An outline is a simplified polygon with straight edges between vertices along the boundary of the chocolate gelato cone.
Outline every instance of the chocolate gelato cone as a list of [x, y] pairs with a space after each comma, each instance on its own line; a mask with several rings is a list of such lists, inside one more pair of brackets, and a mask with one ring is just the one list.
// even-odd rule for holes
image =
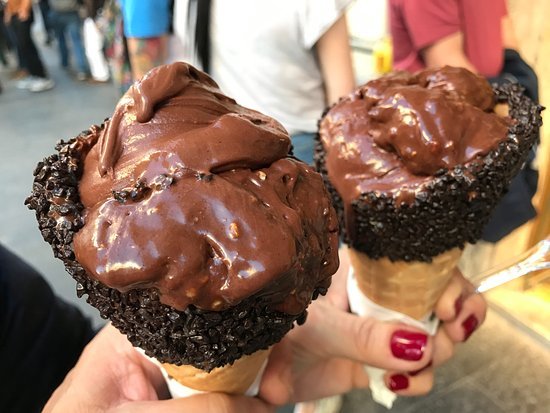
[[[342, 224], [344, 241], [350, 246], [357, 283], [372, 301], [420, 318], [428, 313], [451, 277], [451, 271], [465, 242], [477, 242], [491, 213], [537, 140], [541, 123], [541, 108], [524, 96], [520, 86], [511, 84], [493, 88], [481, 77], [462, 69], [446, 67], [438, 70], [427, 70], [414, 74], [394, 73], [367, 83], [329, 109], [321, 120], [316, 151], [316, 166], [324, 175]], [[497, 115], [496, 106], [505, 106], [507, 116]]]
[[77, 291], [136, 346], [161, 363], [192, 366], [207, 373], [274, 345], [297, 323], [305, 322], [307, 305], [327, 289], [337, 266], [338, 222], [320, 174], [289, 155], [290, 138], [278, 121], [240, 106], [221, 92], [212, 78], [184, 63], [157, 67], [130, 88], [118, 104], [111, 118], [56, 146], [57, 152], [37, 165], [32, 195], [26, 201], [35, 212], [43, 236], [77, 282]]

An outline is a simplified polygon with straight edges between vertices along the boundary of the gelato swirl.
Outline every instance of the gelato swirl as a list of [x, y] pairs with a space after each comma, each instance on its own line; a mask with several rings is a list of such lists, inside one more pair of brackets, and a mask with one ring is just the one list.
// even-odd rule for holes
[[446, 67], [439, 70], [423, 71], [416, 75], [400, 72], [369, 82], [328, 111], [320, 125], [320, 135], [328, 156], [326, 160], [330, 180], [344, 199], [348, 202], [369, 191], [396, 195], [399, 202], [411, 203], [419, 190], [441, 169], [449, 170], [458, 165], [464, 165], [479, 156], [485, 155], [507, 137], [510, 120], [499, 116], [492, 112], [494, 105], [494, 93], [485, 79], [463, 69]]
[[[410, 74], [403, 72], [392, 73], [367, 83], [329, 108], [320, 122], [315, 164], [324, 177], [343, 227], [343, 238], [352, 248], [374, 259], [387, 257], [392, 261], [414, 261], [429, 262], [440, 253], [463, 247], [466, 242], [476, 242], [496, 205], [505, 193], [512, 178], [516, 175], [538, 137], [541, 107], [524, 97], [521, 86], [513, 84], [491, 87], [485, 79], [464, 69], [447, 67]], [[508, 112], [501, 116], [497, 110], [504, 106]]]
[[278, 311], [294, 314], [302, 313], [311, 300], [315, 290], [326, 290], [337, 267], [337, 221], [321, 178], [313, 169], [289, 156], [290, 142], [288, 134], [278, 122], [257, 112], [242, 107], [221, 93], [214, 80], [183, 62], [155, 68], [126, 92], [103, 130], [96, 129], [87, 139], [91, 142], [79, 184], [80, 199], [85, 208], [84, 225], [74, 237], [74, 249], [77, 260], [89, 275], [105, 285], [123, 292], [135, 289], [156, 288], [162, 303], [182, 311], [190, 305], [206, 310], [223, 311], [257, 294]]

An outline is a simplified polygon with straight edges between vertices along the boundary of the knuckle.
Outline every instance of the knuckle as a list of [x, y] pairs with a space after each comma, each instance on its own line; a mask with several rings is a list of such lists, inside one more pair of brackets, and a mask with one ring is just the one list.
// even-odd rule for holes
[[373, 344], [373, 335], [374, 323], [372, 319], [361, 319], [356, 325], [354, 331], [353, 342], [358, 354], [368, 359], [369, 350]]

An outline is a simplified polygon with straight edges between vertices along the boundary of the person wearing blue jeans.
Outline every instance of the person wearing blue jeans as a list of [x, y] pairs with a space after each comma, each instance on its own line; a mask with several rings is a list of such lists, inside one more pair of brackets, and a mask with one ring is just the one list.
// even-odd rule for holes
[[54, 31], [56, 36], [61, 57], [61, 65], [65, 68], [69, 68], [69, 50], [67, 44], [67, 36], [69, 36], [77, 68], [77, 80], [84, 80], [88, 77], [89, 69], [81, 34], [82, 26], [82, 21], [78, 13], [79, 6], [77, 0], [50, 0], [50, 4], [51, 10], [49, 16], [50, 23]]
[[297, 158], [306, 163], [313, 166], [314, 160], [313, 155], [314, 157], [315, 138], [316, 134], [304, 132], [291, 135], [291, 140], [293, 148], [293, 155]]

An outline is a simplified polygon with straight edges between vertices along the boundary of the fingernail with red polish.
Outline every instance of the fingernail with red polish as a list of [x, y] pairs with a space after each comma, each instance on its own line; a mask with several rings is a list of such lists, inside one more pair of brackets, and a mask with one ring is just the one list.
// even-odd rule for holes
[[395, 374], [397, 375], [393, 375], [389, 378], [388, 387], [390, 390], [395, 391], [402, 390], [408, 388], [409, 384], [409, 382], [408, 378], [404, 375], [400, 374]]
[[455, 316], [458, 316], [462, 309], [463, 308], [464, 296], [461, 294], [457, 299], [455, 302], [454, 306], [455, 310]]
[[427, 365], [420, 369], [415, 371], [410, 372], [409, 375], [409, 376], [413, 376], [413, 377], [417, 375], [426, 370], [432, 366], [432, 361], [430, 361]]
[[477, 319], [474, 315], [470, 315], [462, 324], [465, 333], [464, 342], [468, 339], [478, 326], [479, 325], [479, 321]]
[[422, 358], [427, 342], [427, 335], [403, 330], [397, 330], [392, 335], [390, 343], [392, 354], [398, 358], [411, 361], [417, 361]]

